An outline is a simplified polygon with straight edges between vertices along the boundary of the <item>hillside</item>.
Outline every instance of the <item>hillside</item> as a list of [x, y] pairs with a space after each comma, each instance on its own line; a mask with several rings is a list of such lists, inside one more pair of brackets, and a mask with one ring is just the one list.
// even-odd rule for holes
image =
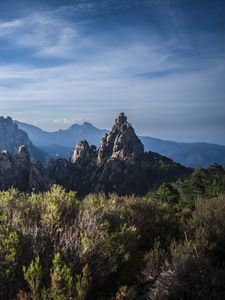
[[[61, 130], [54, 132], [47, 132], [35, 126], [16, 121], [19, 127], [28, 133], [29, 137], [35, 145], [45, 151], [52, 157], [60, 157], [69, 159], [74, 146], [80, 142], [80, 140], [87, 140], [90, 145], [94, 145], [98, 147], [101, 139], [106, 134], [107, 130], [98, 129], [91, 124], [86, 122], [81, 125], [75, 124], [65, 130]], [[145, 151], [152, 151], [168, 157], [181, 164], [188, 167], [207, 167], [215, 163], [225, 165], [225, 146], [207, 143], [180, 143], [172, 141], [166, 141], [161, 139], [144, 136], [140, 136], [140, 139], [144, 145]]]
[[147, 137], [139, 137], [143, 143], [145, 147], [146, 151], [153, 151], [166, 156], [186, 166], [189, 166], [194, 168], [199, 167], [208, 167], [213, 164], [217, 163], [225, 166], [225, 146], [207, 143], [180, 143], [172, 141], [167, 141], [155, 138]]
[[0, 149], [3, 149], [9, 151], [9, 153], [14, 154], [17, 152], [20, 145], [25, 145], [30, 155], [31, 160], [34, 161], [40, 161], [44, 164], [46, 164], [49, 158], [47, 154], [43, 151], [34, 146], [34, 145], [29, 138], [27, 133], [21, 129], [19, 129], [17, 123], [16, 125], [10, 117], [4, 118], [5, 117], [0, 117]]
[[[92, 300], [109, 299], [124, 300], [217, 299], [225, 299], [225, 227], [224, 223], [225, 213], [225, 170], [217, 166], [209, 170], [197, 171], [181, 184], [190, 197], [185, 198], [175, 190], [171, 191], [163, 185], [154, 193], [141, 197], [98, 194], [91, 194], [80, 200], [74, 192], [67, 192], [58, 186], [54, 186], [50, 192], [28, 195], [13, 189], [0, 193], [0, 287], [0, 299], [8, 300], [17, 299], [62, 300]], [[201, 186], [201, 198], [196, 192], [196, 182]]]
[[225, 293], [224, 270], [225, 212], [225, 169], [221, 166], [215, 165], [207, 169], [192, 170], [175, 163], [170, 159], [153, 152], [144, 152], [144, 146], [122, 112], [115, 120], [111, 130], [104, 136], [98, 149], [89, 145], [87, 141], [81, 141], [73, 151], [70, 161], [63, 159], [52, 160], [46, 169], [39, 163], [31, 163], [26, 146], [21, 146], [15, 156], [5, 151], [0, 151], [0, 189], [5, 191], [0, 192], [0, 299], [10, 300], [15, 299], [21, 300], [25, 299], [54, 300], [58, 299], [73, 300], [111, 299], [122, 300], [224, 299]]

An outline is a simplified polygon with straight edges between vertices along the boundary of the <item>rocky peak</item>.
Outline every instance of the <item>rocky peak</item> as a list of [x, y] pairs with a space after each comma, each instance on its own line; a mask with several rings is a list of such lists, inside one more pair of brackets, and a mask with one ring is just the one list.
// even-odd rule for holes
[[22, 159], [27, 162], [30, 162], [30, 158], [29, 153], [25, 145], [21, 145], [18, 150], [17, 154], [17, 158], [18, 157]]
[[71, 158], [71, 162], [73, 163], [78, 162], [76, 161], [83, 159], [81, 160], [86, 160], [90, 158], [91, 150], [91, 149], [88, 142], [85, 140], [81, 140], [79, 144], [77, 144], [74, 150]]
[[[58, 159], [51, 161], [46, 169], [39, 163], [32, 163], [32, 153], [29, 157], [31, 142], [25, 143], [27, 136], [23, 131], [19, 131], [17, 126], [13, 126], [12, 120], [8, 119], [0, 118], [0, 149], [2, 141], [8, 145], [12, 142], [13, 148], [3, 148], [9, 150], [15, 148], [16, 144], [22, 141], [15, 156], [12, 150], [10, 155], [7, 151], [0, 151], [0, 190], [4, 190], [13, 186], [22, 191], [29, 192], [33, 190], [38, 191], [45, 191], [54, 183], [59, 184], [68, 190], [73, 190], [78, 191], [79, 195], [85, 195], [91, 192], [104, 192], [108, 193], [115, 192], [120, 195], [135, 194], [144, 194], [160, 183], [169, 180], [176, 179], [181, 176], [190, 174], [191, 170], [183, 167], [166, 158], [151, 152], [144, 154], [144, 149], [142, 144], [125, 115], [122, 112], [116, 119], [110, 132], [103, 138], [99, 149], [96, 152], [96, 147], [90, 146], [86, 140], [82, 140], [76, 147], [70, 161], [63, 159]], [[12, 126], [3, 127], [4, 122], [9, 122]], [[15, 134], [9, 134], [9, 127], [12, 129]]]
[[0, 151], [0, 155], [2, 156], [6, 155], [4, 156], [9, 156], [9, 152], [5, 149], [3, 149]]
[[11, 162], [10, 155], [7, 150], [1, 150], [0, 153], [0, 173], [12, 168], [12, 164]]
[[30, 167], [31, 163], [30, 157], [27, 149], [25, 145], [20, 145], [18, 151], [16, 154], [13, 158], [13, 162], [15, 167], [15, 173], [17, 173], [19, 174], [21, 170], [23, 170], [27, 172], [29, 172]]
[[40, 162], [37, 162], [34, 164], [31, 162], [29, 153], [25, 145], [21, 145], [15, 155], [11, 155], [7, 150], [0, 150], [0, 190], [7, 189], [13, 186], [17, 188], [22, 191], [29, 191], [34, 190], [39, 191], [43, 191], [48, 189], [51, 183], [55, 182], [49, 178], [46, 171]]
[[123, 112], [121, 112], [115, 120], [115, 126], [121, 126], [127, 123], [127, 118]]
[[127, 118], [122, 111], [117, 117], [111, 130], [102, 140], [98, 153], [98, 163], [101, 163], [110, 158], [118, 159], [123, 161], [128, 160], [133, 161], [140, 157], [140, 156], [144, 154], [144, 147], [143, 145], [137, 136], [131, 124], [127, 122]]
[[82, 126], [86, 128], [92, 129], [95, 127], [89, 122], [84, 122]]

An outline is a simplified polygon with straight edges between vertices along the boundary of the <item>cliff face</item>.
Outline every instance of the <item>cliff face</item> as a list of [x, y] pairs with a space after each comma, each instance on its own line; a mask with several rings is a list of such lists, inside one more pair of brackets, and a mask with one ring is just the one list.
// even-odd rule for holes
[[43, 191], [48, 189], [54, 182], [48, 176], [45, 170], [40, 162], [34, 163], [31, 162], [30, 157], [28, 151], [24, 145], [20, 146], [18, 152], [14, 156], [10, 155], [8, 151], [4, 150], [0, 151], [0, 189], [5, 190], [10, 188], [15, 187], [22, 191], [33, 191], [31, 190], [39, 191]]
[[61, 185], [67, 189], [76, 190], [80, 196], [92, 192], [97, 193], [102, 191], [108, 193], [115, 192], [121, 195], [136, 194], [143, 195], [154, 187], [163, 182], [175, 180], [183, 176], [190, 174], [192, 170], [173, 162], [172, 160], [152, 152], [145, 153], [143, 145], [135, 133], [134, 129], [128, 121], [125, 115], [121, 113], [116, 120], [110, 132], [103, 138], [99, 149], [97, 150], [95, 146], [89, 146], [88, 142], [83, 140], [78, 144], [74, 150], [70, 161], [63, 159], [51, 160], [46, 170], [40, 163], [32, 164], [28, 152], [24, 146], [20, 147], [18, 153], [13, 157], [9, 155], [5, 150], [0, 153], [0, 188], [4, 189], [13, 185], [23, 190], [47, 190], [51, 184], [56, 183]]
[[20, 146], [21, 145], [25, 145], [30, 155], [32, 161], [40, 161], [43, 163], [41, 164], [46, 164], [48, 159], [46, 153], [39, 149], [35, 147], [31, 141], [30, 140], [26, 132], [18, 128], [17, 124], [13, 122], [13, 121], [10, 117], [4, 118], [5, 117], [0, 117], [0, 149], [5, 149], [10, 152], [8, 153], [15, 154]]

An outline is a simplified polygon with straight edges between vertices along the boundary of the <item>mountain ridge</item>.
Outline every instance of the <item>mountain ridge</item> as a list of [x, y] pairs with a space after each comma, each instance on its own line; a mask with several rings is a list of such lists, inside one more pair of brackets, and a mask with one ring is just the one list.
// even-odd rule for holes
[[[77, 144], [83, 139], [87, 139], [92, 144], [96, 144], [96, 140], [100, 141], [100, 140], [107, 131], [103, 129], [99, 129], [90, 123], [89, 122], [85, 122], [81, 125], [75, 123], [65, 130], [61, 129], [51, 132], [45, 131], [38, 127], [34, 125], [29, 124], [20, 122], [15, 120], [14, 122], [22, 129], [27, 132], [30, 138], [35, 145], [39, 147], [44, 147], [53, 145], [57, 145], [67, 147], [73, 147]], [[77, 131], [75, 137], [71, 136], [76, 129]]]
[[125, 115], [122, 112], [115, 120], [114, 124], [109, 132], [105, 134], [98, 149], [94, 146], [90, 146], [86, 140], [80, 141], [76, 146], [73, 152], [70, 160], [60, 158], [51, 160], [46, 169], [39, 163], [32, 163], [28, 152], [25, 146], [20, 146], [18, 151], [15, 155], [11, 155], [5, 150], [0, 152], [0, 189], [6, 189], [13, 186], [28, 192], [33, 190], [38, 191], [48, 190], [52, 184], [57, 184], [63, 187], [67, 190], [72, 190], [77, 191], [78, 195], [83, 196], [90, 193], [116, 193], [120, 195], [128, 195], [132, 194], [143, 195], [163, 182], [168, 182], [190, 175], [193, 170], [176, 163], [170, 159], [153, 152], [145, 152], [144, 147], [141, 141], [137, 136], [132, 126], [127, 120]]
[[126, 116], [122, 112], [115, 120], [111, 130], [102, 138], [98, 149], [94, 146], [89, 145], [88, 141], [84, 140], [80, 141], [76, 146], [69, 161], [65, 159], [58, 159], [50, 161], [48, 167], [48, 176], [54, 180], [58, 184], [63, 186], [68, 190], [76, 190], [80, 196], [90, 193], [97, 193], [101, 192], [110, 193], [116, 193], [120, 195], [124, 195], [135, 194], [142, 195], [149, 191], [162, 182], [166, 182], [186, 176], [192, 173], [192, 169], [184, 167], [168, 158], [152, 152], [145, 152], [144, 147], [141, 141], [137, 136], [132, 126], [127, 120]]
[[[89, 122], [85, 122], [80, 125], [75, 123], [67, 129], [50, 132], [45, 131], [36, 126], [21, 122], [15, 121], [21, 129], [27, 132], [30, 138], [35, 145], [45, 151], [52, 157], [56, 157], [69, 158], [74, 146], [80, 142], [80, 140], [87, 140], [91, 144], [98, 146], [102, 137], [109, 131], [107, 130], [98, 128]], [[168, 157], [188, 167], [207, 167], [215, 163], [217, 163], [225, 166], [225, 146], [203, 142], [197, 142], [191, 143], [179, 142], [146, 136], [139, 136], [145, 148], [145, 151], [152, 151]]]

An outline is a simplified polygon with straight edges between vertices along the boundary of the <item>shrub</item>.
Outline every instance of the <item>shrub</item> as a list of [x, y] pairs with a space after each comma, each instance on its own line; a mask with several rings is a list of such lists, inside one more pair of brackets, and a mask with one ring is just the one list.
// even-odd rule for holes
[[[19, 239], [19, 238], [16, 232], [11, 230], [4, 225], [0, 223], [0, 297], [1, 299], [5, 298], [6, 299], [15, 292], [15, 290], [18, 286], [16, 280], [16, 276], [18, 264]], [[5, 218], [1, 216], [0, 218], [0, 222]]]
[[42, 275], [42, 271], [40, 263], [40, 259], [38, 255], [31, 263], [26, 269], [25, 265], [23, 268], [24, 278], [27, 282], [28, 286], [29, 286], [30, 294], [29, 294], [32, 300], [41, 300], [41, 295]]
[[71, 270], [62, 260], [60, 253], [55, 253], [53, 260], [53, 264], [50, 275], [51, 279], [49, 287], [44, 284], [43, 277], [42, 269], [39, 256], [38, 256], [32, 261], [28, 267], [23, 266], [24, 278], [28, 285], [29, 289], [28, 293], [20, 291], [17, 297], [21, 300], [24, 298], [35, 300], [60, 300], [64, 299], [68, 300], [72, 299], [77, 300], [86, 300], [89, 289], [90, 283], [90, 274], [89, 270], [88, 265], [83, 266], [82, 274], [77, 274], [73, 278]]
[[[47, 300], [72, 299], [76, 300], [97, 299], [134, 299], [140, 295], [152, 299], [225, 299], [225, 222], [225, 194], [217, 195], [224, 187], [224, 168], [215, 166], [207, 170], [201, 169], [182, 182], [163, 185], [151, 194], [144, 197], [128, 196], [120, 197], [115, 194], [106, 195], [102, 193], [96, 195], [91, 194], [78, 201], [75, 192], [67, 192], [59, 186], [54, 186], [50, 192], [25, 194], [13, 189], [0, 193], [0, 299], [13, 299], [28, 300], [32, 299]], [[210, 198], [212, 194], [218, 196]]]

